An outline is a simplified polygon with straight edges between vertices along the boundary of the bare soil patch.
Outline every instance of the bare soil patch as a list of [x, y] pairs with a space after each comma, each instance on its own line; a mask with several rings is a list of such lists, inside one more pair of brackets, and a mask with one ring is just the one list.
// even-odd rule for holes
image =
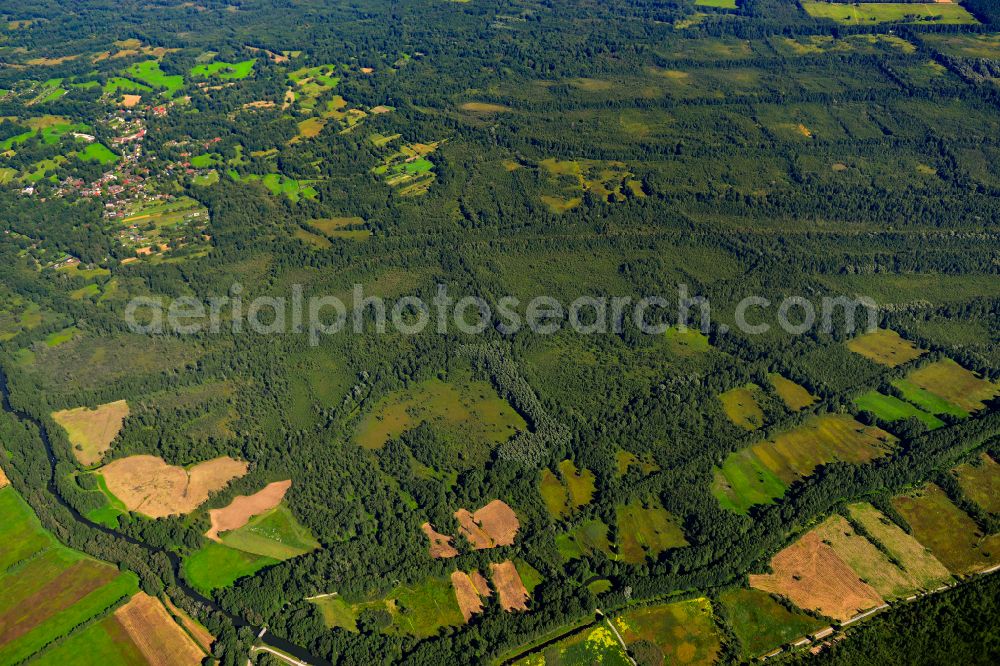
[[136, 106], [142, 100], [141, 95], [129, 94], [123, 94], [121, 105], [126, 108], [131, 108]]
[[796, 542], [775, 555], [771, 563], [774, 574], [750, 575], [749, 580], [751, 587], [784, 596], [803, 609], [813, 610], [840, 621], [849, 619], [858, 613], [882, 604], [883, 600], [875, 590], [860, 580], [853, 570], [845, 564], [831, 547], [823, 542], [818, 534], [814, 531], [806, 534]]
[[529, 595], [513, 562], [508, 560], [500, 564], [490, 563], [491, 573], [494, 586], [498, 593], [501, 606], [505, 611], [528, 611], [527, 603], [529, 599]]
[[465, 509], [460, 509], [454, 514], [460, 524], [460, 533], [477, 549], [487, 549], [499, 546], [507, 546], [512, 544], [519, 529], [519, 522], [515, 513], [507, 504], [500, 500], [495, 500], [478, 510], [474, 514]]
[[207, 655], [183, 629], [176, 623], [159, 600], [140, 591], [124, 606], [118, 609], [113, 615], [151, 666], [198, 666]]
[[129, 415], [129, 408], [125, 399], [99, 406], [93, 410], [86, 407], [82, 407], [54, 412], [51, 417], [66, 430], [75, 456], [82, 465], [88, 466], [100, 462], [105, 453], [111, 448], [111, 444], [120, 431], [125, 418]]
[[472, 582], [480, 596], [488, 598], [488, 597], [492, 596], [492, 591], [486, 578], [477, 570], [470, 575]]
[[455, 593], [458, 605], [467, 624], [473, 615], [481, 613], [483, 609], [482, 601], [479, 593], [469, 575], [461, 571], [456, 571], [451, 574], [451, 580]]
[[475, 549], [488, 549], [493, 547], [493, 541], [490, 537], [476, 522], [473, 515], [467, 510], [463, 508], [458, 510], [454, 514], [460, 525], [459, 531]]
[[425, 522], [420, 528], [428, 538], [430, 542], [429, 552], [431, 557], [437, 559], [444, 559], [458, 556], [458, 551], [452, 545], [452, 537], [436, 532], [429, 522]]
[[2, 468], [0, 468], [0, 488], [3, 488], [9, 485], [9, 480], [6, 476]]
[[229, 482], [246, 474], [248, 463], [223, 457], [200, 463], [188, 470], [178, 466], [170, 465], [157, 456], [139, 455], [117, 460], [98, 470], [103, 476], [111, 493], [123, 502], [130, 511], [138, 512], [153, 518], [190, 513], [207, 500], [210, 494], [224, 488]]
[[226, 507], [209, 511], [211, 522], [211, 527], [205, 536], [221, 543], [220, 533], [238, 529], [246, 525], [252, 517], [259, 515], [277, 507], [284, 498], [292, 483], [291, 479], [272, 483], [260, 491], [250, 496], [238, 496]]

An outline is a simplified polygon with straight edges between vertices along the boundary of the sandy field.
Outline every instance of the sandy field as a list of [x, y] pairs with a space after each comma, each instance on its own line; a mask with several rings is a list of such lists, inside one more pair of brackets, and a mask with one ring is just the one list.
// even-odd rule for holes
[[66, 430], [75, 456], [82, 465], [87, 466], [99, 463], [106, 452], [111, 448], [111, 444], [120, 431], [124, 421], [129, 414], [129, 408], [125, 399], [101, 405], [92, 410], [87, 407], [82, 407], [54, 412], [51, 417]]

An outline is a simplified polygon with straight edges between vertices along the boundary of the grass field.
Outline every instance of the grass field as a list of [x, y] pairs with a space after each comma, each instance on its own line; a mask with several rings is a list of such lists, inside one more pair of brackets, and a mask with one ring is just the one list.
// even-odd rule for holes
[[168, 97], [173, 96], [184, 84], [184, 78], [180, 75], [168, 75], [161, 70], [158, 60], [148, 60], [131, 65], [126, 71], [130, 78], [135, 79], [152, 87], [163, 89]]
[[760, 391], [760, 387], [754, 384], [732, 389], [718, 395], [725, 413], [731, 422], [738, 426], [747, 430], [754, 430], [761, 427], [764, 423], [764, 414], [757, 402], [755, 395]]
[[184, 560], [182, 571], [186, 580], [196, 589], [209, 596], [212, 590], [227, 587], [240, 578], [251, 575], [263, 568], [279, 563], [277, 559], [245, 552], [214, 542], [210, 542]]
[[527, 430], [527, 424], [487, 382], [472, 379], [468, 374], [453, 371], [453, 378], [447, 381], [435, 378], [418, 383], [407, 389], [395, 392], [379, 401], [361, 421], [355, 433], [355, 440], [366, 449], [380, 449], [386, 442], [426, 422], [444, 440], [443, 445], [455, 454], [452, 459], [464, 465], [484, 460], [494, 446], [507, 440], [519, 431]]
[[243, 527], [223, 534], [222, 541], [226, 546], [252, 554], [268, 557], [278, 560], [286, 560], [312, 551], [318, 548], [319, 544], [308, 530], [298, 522], [287, 507], [283, 504], [272, 510], [253, 518]]
[[803, 387], [777, 373], [772, 373], [767, 376], [775, 391], [785, 404], [792, 411], [799, 411], [814, 404], [818, 400]]
[[895, 397], [882, 394], [876, 391], [872, 390], [855, 399], [854, 402], [858, 409], [873, 413], [881, 420], [891, 422], [913, 417], [918, 419], [926, 425], [929, 430], [942, 427], [945, 423], [933, 415], [923, 411], [911, 404]]
[[[894, 383], [904, 394], [907, 400], [933, 413], [949, 413], [959, 416], [964, 416], [984, 409], [984, 403], [1000, 393], [1000, 387], [978, 376], [949, 359], [944, 359], [924, 366], [908, 374], [904, 380], [898, 380]], [[939, 398], [945, 405], [933, 399]], [[946, 405], [952, 406], [946, 409]]]
[[77, 153], [77, 157], [82, 160], [90, 162], [97, 162], [103, 165], [107, 165], [115, 163], [120, 157], [100, 142], [95, 142], [87, 145], [85, 149]]
[[300, 198], [315, 199], [319, 194], [312, 185], [317, 181], [299, 180], [275, 173], [262, 176], [253, 174], [240, 177], [235, 171], [230, 171], [230, 176], [239, 181], [246, 182], [260, 182], [274, 195], [283, 195], [293, 202], [298, 202]]
[[737, 0], [695, 0], [695, 5], [700, 6], [717, 8], [728, 9], [737, 9]]
[[718, 598], [725, 608], [727, 617], [736, 635], [740, 640], [743, 649], [742, 656], [747, 659], [753, 659], [802, 636], [809, 634], [823, 627], [826, 623], [809, 615], [799, 612], [792, 612], [766, 592], [753, 589], [730, 589], [721, 593]]
[[124, 77], [110, 77], [104, 85], [103, 90], [106, 94], [116, 94], [120, 91], [129, 92], [135, 92], [139, 93], [152, 91], [151, 87]]
[[212, 77], [227, 80], [233, 80], [244, 79], [252, 74], [256, 59], [247, 59], [249, 60], [234, 63], [230, 63], [222, 61], [215, 61], [208, 63], [198, 64], [190, 70], [191, 77]]
[[949, 571], [919, 542], [869, 504], [860, 503], [847, 506], [852, 519], [861, 525], [873, 538], [879, 542], [901, 563], [908, 574], [924, 589], [934, 589], [951, 577]]
[[548, 511], [554, 518], [564, 517], [574, 510], [589, 503], [592, 499], [595, 488], [595, 478], [593, 473], [586, 469], [578, 469], [572, 461], [567, 459], [562, 461], [557, 465], [558, 475], [547, 469], [542, 471], [539, 483], [539, 490]]
[[442, 627], [463, 625], [465, 621], [457, 602], [450, 578], [446, 576], [439, 578], [432, 577], [412, 586], [398, 585], [382, 598], [345, 599], [339, 596], [328, 596], [311, 601], [319, 607], [327, 627], [341, 627], [351, 631], [357, 631], [356, 619], [364, 609], [388, 610], [393, 622], [385, 631], [395, 633], [401, 633], [421, 638], [434, 635]]
[[930, 3], [926, 4], [908, 3], [864, 3], [856, 4], [801, 1], [802, 8], [811, 16], [815, 18], [830, 19], [842, 24], [855, 25], [868, 25], [887, 22], [906, 23], [917, 23], [939, 25], [977, 24], [976, 19], [957, 3]]
[[964, 493], [967, 497], [989, 513], [1000, 514], [1000, 465], [984, 452], [974, 464], [968, 463], [961, 465], [953, 470]]
[[593, 555], [597, 552], [601, 552], [610, 557], [612, 553], [608, 539], [608, 527], [599, 518], [583, 521], [578, 527], [569, 532], [561, 534], [556, 537], [556, 545], [562, 558], [567, 561]]
[[53, 420], [65, 429], [75, 456], [82, 465], [89, 466], [100, 462], [105, 453], [111, 448], [111, 444], [121, 429], [125, 418], [129, 416], [129, 407], [125, 399], [99, 406], [94, 410], [84, 407], [59, 411], [52, 414]]
[[818, 465], [839, 461], [857, 464], [867, 462], [888, 452], [897, 440], [892, 435], [876, 427], [862, 425], [849, 416], [842, 414], [828, 414], [809, 418], [797, 427], [751, 447], [731, 454], [715, 473], [712, 491], [723, 507], [743, 513], [754, 504], [767, 503], [784, 494], [785, 487], [798, 479], [810, 475]]
[[900, 337], [898, 333], [885, 329], [877, 329], [846, 342], [850, 350], [867, 358], [877, 363], [891, 367], [896, 367], [912, 360], [925, 353], [910, 342]]
[[893, 505], [910, 525], [914, 537], [931, 551], [938, 560], [955, 574], [965, 574], [986, 568], [1000, 562], [1000, 535], [983, 537], [974, 521], [951, 502], [942, 490], [933, 484], [928, 484], [915, 493], [894, 498]]
[[715, 663], [721, 648], [721, 638], [716, 628], [710, 602], [706, 597], [668, 604], [634, 609], [617, 616], [613, 621], [630, 649], [635, 650], [636, 644], [641, 642], [647, 644], [646, 650], [660, 653], [664, 664], [687, 664], [708, 666]]
[[593, 664], [601, 664], [605, 666], [628, 666], [631, 662], [609, 628], [604, 623], [586, 628], [538, 652], [514, 662], [515, 666], [578, 666]]
[[44, 530], [31, 510], [11, 486], [0, 490], [0, 512], [4, 517], [0, 532], [4, 545], [0, 552], [0, 664], [17, 663], [138, 589], [138, 580], [132, 573], [119, 573], [115, 567], [90, 558], [62, 546]]
[[620, 556], [623, 561], [632, 564], [642, 563], [648, 557], [655, 560], [659, 554], [668, 549], [684, 547], [688, 544], [681, 529], [672, 515], [660, 506], [654, 503], [645, 504], [639, 498], [635, 498], [627, 504], [620, 504], [616, 506], [618, 532], [620, 543]]
[[944, 54], [957, 57], [968, 58], [1000, 59], [1000, 34], [936, 34], [931, 33], [921, 37], [928, 45]]
[[142, 666], [148, 663], [142, 653], [112, 614], [100, 621], [95, 623], [64, 641], [46, 650], [32, 663], [41, 666], [89, 666], [95, 663], [110, 666]]

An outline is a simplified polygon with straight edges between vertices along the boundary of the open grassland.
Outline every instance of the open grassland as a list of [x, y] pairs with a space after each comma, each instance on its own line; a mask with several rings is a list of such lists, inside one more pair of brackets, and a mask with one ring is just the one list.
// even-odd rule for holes
[[582, 522], [579, 526], [568, 532], [556, 536], [556, 545], [559, 552], [564, 561], [592, 556], [599, 552], [603, 553], [610, 558], [612, 553], [608, 539], [608, 527], [599, 519], [593, 519]]
[[[301, 198], [314, 199], [318, 198], [318, 193], [312, 185], [317, 181], [309, 180], [299, 180], [275, 173], [263, 175], [251, 174], [242, 176], [232, 169], [229, 174], [233, 179], [242, 182], [259, 182], [274, 196], [283, 195], [293, 202], [298, 202]], [[217, 173], [213, 171], [216, 175], [215, 182], [219, 179]]]
[[545, 504], [546, 508], [551, 516], [557, 519], [566, 515], [569, 511], [567, 490], [559, 478], [555, 473], [548, 469], [543, 469], [539, 482], [539, 491]]
[[238, 529], [244, 527], [254, 516], [258, 516], [275, 508], [281, 503], [291, 486], [291, 480], [270, 483], [258, 493], [248, 496], [241, 495], [234, 498], [230, 504], [223, 508], [209, 510], [209, 516], [211, 523], [211, 529], [204, 535], [210, 539], [218, 541], [220, 533]]
[[113, 461], [99, 470], [111, 494], [125, 504], [129, 510], [155, 518], [190, 513], [207, 500], [210, 494], [225, 487], [230, 481], [246, 474], [248, 467], [247, 463], [223, 457], [200, 463], [189, 469], [170, 465], [157, 456], [139, 455]]
[[934, 589], [951, 577], [949, 571], [919, 542], [869, 504], [859, 503], [847, 506], [852, 520], [860, 524], [868, 534], [880, 543], [900, 562], [907, 573], [924, 589]]
[[221, 542], [229, 547], [249, 553], [282, 561], [305, 554], [319, 548], [319, 544], [312, 535], [309, 530], [298, 522], [288, 507], [282, 504], [260, 515], [255, 516], [245, 525], [233, 531], [225, 533], [221, 536]]
[[775, 555], [771, 562], [772, 574], [751, 574], [748, 579], [751, 587], [786, 597], [801, 608], [817, 612], [840, 621], [844, 621], [863, 611], [882, 604], [882, 599], [876, 591], [859, 579], [857, 575], [815, 531], [811, 531]]
[[96, 162], [106, 166], [114, 163], [119, 160], [119, 156], [113, 152], [106, 146], [99, 142], [94, 142], [87, 145], [85, 149], [77, 152], [77, 157], [83, 161]]
[[747, 386], [731, 389], [719, 395], [724, 411], [729, 420], [736, 425], [747, 430], [754, 430], [761, 427], [764, 423], [764, 414], [757, 401], [755, 396], [761, 389], [754, 384], [748, 384]]
[[[562, 160], [555, 158], [548, 158], [539, 162], [539, 171], [549, 192], [540, 198], [552, 213], [563, 213], [582, 203], [584, 193], [589, 192], [599, 199], [610, 202], [620, 202], [631, 196], [641, 197], [645, 196], [639, 183], [624, 163], [611, 161], [607, 162], [579, 159]], [[577, 80], [579, 87], [585, 90], [593, 90], [595, 85], [607, 83], [588, 80]]]
[[52, 414], [52, 418], [66, 431], [75, 456], [82, 465], [89, 466], [100, 462], [106, 452], [111, 449], [111, 444], [120, 431], [124, 421], [129, 416], [129, 407], [125, 399], [99, 406], [95, 409], [83, 407], [59, 411]]
[[672, 515], [663, 508], [652, 502], [644, 502], [634, 497], [628, 504], [620, 504], [616, 506], [618, 532], [620, 543], [620, 556], [623, 561], [632, 564], [640, 564], [648, 557], [654, 560], [665, 550], [683, 547], [688, 544], [680, 527]]
[[445, 381], [437, 378], [418, 383], [410, 388], [393, 393], [379, 401], [361, 421], [355, 433], [355, 440], [366, 449], [379, 449], [392, 439], [426, 422], [446, 443], [449, 448], [454, 447], [454, 460], [467, 464], [485, 460], [492, 448], [527, 428], [526, 421], [486, 382], [475, 380], [468, 376], [456, 374], [453, 380]]
[[575, 666], [587, 664], [600, 664], [604, 666], [629, 666], [631, 662], [612, 632], [603, 622], [594, 626], [588, 627], [543, 649], [514, 662], [515, 666]]
[[548, 511], [555, 518], [564, 517], [574, 510], [587, 504], [592, 500], [595, 489], [595, 478], [593, 472], [584, 468], [579, 470], [572, 461], [567, 459], [562, 461], [557, 465], [558, 475], [546, 468], [542, 471], [539, 483], [539, 490]]
[[[922, 404], [916, 400], [925, 400], [923, 393], [913, 392], [913, 400], [907, 390], [913, 387], [936, 396], [947, 403], [956, 407], [966, 414], [980, 411], [985, 408], [985, 402], [1000, 394], [1000, 387], [980, 377], [948, 358], [924, 366], [908, 374], [906, 379], [895, 383], [901, 389], [909, 400], [926, 409], [931, 406]], [[936, 413], [943, 413], [932, 409], [927, 409]], [[935, 404], [935, 409], [942, 408]]]
[[349, 229], [346, 228], [364, 226], [365, 220], [360, 217], [335, 217], [333, 218], [323, 218], [310, 220], [308, 224], [324, 234], [330, 236]]
[[892, 503], [910, 526], [914, 537], [934, 554], [936, 558], [952, 572], [958, 574], [966, 574], [987, 568], [1000, 562], [1000, 534], [984, 537], [973, 520], [950, 501], [943, 491], [934, 484], [927, 484], [915, 493], [894, 498]]
[[40, 666], [89, 666], [98, 663], [104, 666], [144, 666], [148, 663], [145, 657], [129, 636], [125, 629], [112, 614], [41, 653], [39, 657], [30, 663]]
[[892, 396], [885, 395], [876, 391], [872, 390], [856, 398], [854, 402], [858, 409], [873, 413], [880, 419], [884, 421], [893, 422], [909, 418], [917, 418], [929, 429], [937, 429], [945, 423], [933, 415], [923, 411], [911, 404]]
[[922, 584], [913, 576], [897, 567], [870, 541], [857, 533], [851, 525], [843, 516], [833, 515], [814, 530], [822, 540], [832, 548], [844, 563], [853, 569], [860, 579], [876, 590], [884, 599], [889, 600], [907, 596], [921, 588]]
[[974, 59], [982, 58], [987, 59], [1000, 59], [1000, 34], [939, 34], [929, 33], [920, 37], [927, 45], [944, 54], [950, 56]]
[[159, 62], [154, 59], [133, 64], [126, 71], [129, 77], [146, 84], [154, 88], [163, 89], [166, 96], [171, 97], [184, 85], [184, 78], [180, 75], [168, 75], [161, 70]]
[[771, 503], [777, 498], [782, 496], [786, 489], [786, 484], [761, 462], [752, 449], [748, 448], [734, 453], [727, 457], [721, 469], [715, 469], [712, 488], [712, 492], [725, 509], [745, 514], [752, 505]]
[[1000, 514], [1000, 465], [984, 452], [976, 462], [961, 465], [953, 470], [965, 496], [977, 504], [986, 511], [995, 514]]
[[209, 77], [227, 80], [233, 80], [244, 79], [252, 74], [256, 59], [249, 59], [244, 61], [233, 63], [221, 61], [213, 61], [209, 63], [198, 64], [190, 70], [191, 77], [200, 77], [205, 78]]
[[663, 605], [652, 606], [626, 611], [612, 620], [630, 649], [635, 651], [638, 644], [643, 644], [643, 652], [653, 653], [654, 663], [703, 665], [708, 666], [716, 662], [721, 648], [721, 638], [716, 628], [710, 602], [705, 597]]
[[809, 418], [800, 426], [746, 449], [731, 454], [715, 473], [712, 490], [722, 506], [743, 513], [753, 504], [768, 503], [783, 495], [787, 485], [812, 473], [817, 466], [833, 462], [864, 463], [887, 453], [896, 440], [892, 435], [876, 427], [865, 426], [845, 414], [828, 414]]
[[194, 588], [207, 595], [211, 595], [212, 590], [228, 587], [240, 578], [251, 575], [264, 568], [279, 563], [279, 560], [234, 549], [222, 544], [211, 542], [184, 560], [182, 570], [184, 577]]
[[895, 368], [920, 356], [926, 352], [901, 337], [894, 331], [883, 329], [877, 329], [853, 339], [847, 342], [847, 347], [852, 351], [880, 364]]
[[799, 411], [814, 404], [818, 400], [803, 387], [777, 373], [772, 373], [767, 376], [775, 391], [785, 404], [788, 409], [792, 411]]
[[724, 607], [727, 618], [741, 644], [743, 651], [742, 656], [746, 659], [753, 659], [771, 651], [775, 648], [822, 628], [826, 623], [805, 613], [791, 611], [769, 594], [756, 589], [731, 589], [720, 594], [719, 599]]
[[0, 532], [4, 545], [0, 555], [0, 663], [18, 663], [53, 641], [138, 590], [138, 580], [132, 573], [119, 573], [116, 568], [61, 546], [43, 529], [28, 506], [11, 487], [0, 489], [0, 506], [4, 519]]
[[846, 25], [869, 25], [888, 22], [899, 23], [915, 23], [937, 25], [977, 24], [976, 19], [958, 3], [897, 3], [885, 2], [850, 4], [842, 2], [817, 2], [801, 0], [802, 7], [813, 18], [830, 19]]

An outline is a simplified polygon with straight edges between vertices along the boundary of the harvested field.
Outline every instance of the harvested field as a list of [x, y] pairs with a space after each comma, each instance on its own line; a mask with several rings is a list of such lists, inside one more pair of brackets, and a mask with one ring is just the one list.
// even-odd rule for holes
[[129, 510], [155, 518], [190, 513], [206, 501], [211, 493], [222, 489], [232, 480], [245, 475], [248, 469], [248, 463], [223, 457], [200, 463], [189, 470], [168, 464], [159, 457], [147, 455], [137, 455], [114, 461], [99, 470], [112, 494], [124, 503]]
[[1000, 534], [984, 537], [975, 522], [948, 499], [944, 491], [934, 484], [928, 484], [916, 493], [893, 498], [893, 505], [911, 527], [913, 536], [933, 553], [937, 559], [953, 573], [966, 574], [985, 569], [1000, 562]]
[[812, 395], [802, 386], [786, 378], [779, 374], [773, 373], [768, 376], [774, 389], [788, 408], [793, 411], [798, 411], [811, 405], [816, 401], [816, 398]]
[[292, 484], [291, 480], [269, 483], [265, 488], [251, 496], [237, 496], [226, 508], [210, 510], [211, 527], [205, 536], [213, 540], [221, 542], [220, 533], [238, 529], [246, 525], [252, 517], [262, 514], [277, 507], [281, 503]]
[[464, 572], [460, 571], [456, 571], [451, 574], [451, 580], [459, 607], [466, 622], [470, 620], [473, 615], [481, 613], [483, 609], [482, 600], [478, 591], [470, 576]]
[[973, 413], [986, 408], [984, 403], [1000, 393], [1000, 387], [978, 376], [950, 359], [942, 359], [911, 372], [906, 378], [907, 382], [931, 393], [969, 413]]
[[893, 556], [902, 563], [906, 571], [925, 589], [933, 589], [952, 577], [946, 567], [940, 562], [919, 542], [869, 504], [859, 503], [848, 506], [851, 518], [863, 526], [868, 533], [886, 547]]
[[441, 559], [456, 557], [459, 553], [452, 545], [452, 537], [436, 532], [430, 522], [426, 522], [420, 527], [430, 542], [429, 553], [432, 558]]
[[477, 113], [488, 114], [508, 112], [513, 110], [509, 107], [499, 104], [479, 102], [469, 102], [463, 103], [460, 107], [462, 110]]
[[734, 388], [719, 395], [725, 414], [732, 423], [747, 430], [755, 430], [763, 425], [764, 415], [755, 398], [755, 393], [760, 390], [756, 385], [750, 384], [743, 387]]
[[121, 429], [125, 418], [129, 415], [129, 408], [125, 399], [99, 406], [92, 410], [86, 407], [59, 411], [52, 414], [54, 420], [65, 429], [77, 460], [84, 466], [94, 465], [100, 461]]
[[174, 617], [187, 631], [203, 651], [207, 653], [211, 652], [211, 648], [215, 638], [207, 629], [182, 610], [174, 605], [169, 598], [164, 597], [163, 602], [167, 609]]
[[517, 516], [509, 506], [500, 500], [494, 500], [474, 513], [470, 513], [465, 509], [460, 509], [454, 514], [460, 525], [460, 534], [466, 538], [475, 549], [486, 549], [512, 545], [520, 526]]
[[492, 596], [492, 591], [486, 579], [477, 569], [470, 574], [470, 578], [477, 591], [480, 596], [488, 598], [488, 597]]
[[454, 514], [460, 525], [459, 530], [460, 534], [477, 550], [492, 548], [494, 544], [492, 540], [489, 536], [476, 522], [472, 514], [465, 509], [460, 509]]
[[877, 592], [859, 579], [852, 569], [845, 564], [831, 547], [823, 543], [819, 535], [814, 531], [806, 534], [793, 544], [776, 554], [771, 562], [773, 574], [749, 575], [750, 587], [784, 596], [803, 609], [812, 610], [840, 621], [847, 620], [862, 611], [881, 605], [883, 601]]
[[131, 108], [136, 106], [140, 103], [142, 99], [141, 95], [131, 94], [124, 94], [122, 98], [121, 105], [126, 108]]
[[501, 607], [506, 611], [528, 611], [529, 594], [513, 562], [508, 560], [499, 564], [491, 563], [490, 567], [494, 587], [498, 593]]
[[[996, 514], [1000, 513], [1000, 465], [983, 452], [976, 464], [964, 464], [953, 470], [964, 493], [967, 497], [988, 512]], [[0, 486], [4, 485], [2, 471], [0, 471]]]
[[198, 666], [207, 655], [197, 644], [173, 619], [159, 600], [140, 591], [127, 604], [116, 611], [114, 616], [151, 666]]
[[836, 552], [839, 557], [858, 574], [859, 578], [877, 591], [884, 599], [889, 600], [907, 596], [923, 587], [921, 582], [908, 573], [901, 570], [890, 562], [886, 555], [880, 551], [866, 538], [858, 534], [843, 516], [832, 515], [813, 531]]
[[921, 350], [894, 331], [885, 329], [877, 329], [846, 342], [849, 349], [877, 363], [891, 367], [896, 367], [912, 360], [924, 354], [926, 350]]
[[9, 485], [9, 481], [2, 468], [0, 468], [0, 488], [3, 488]]

